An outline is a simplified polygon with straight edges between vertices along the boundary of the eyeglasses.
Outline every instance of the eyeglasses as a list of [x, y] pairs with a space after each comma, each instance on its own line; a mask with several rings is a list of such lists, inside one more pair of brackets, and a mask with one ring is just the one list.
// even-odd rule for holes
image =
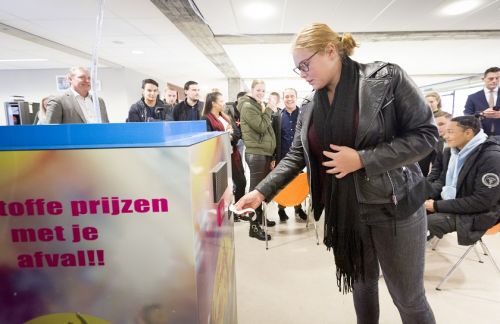
[[309, 70], [309, 66], [311, 59], [320, 51], [318, 50], [308, 58], [300, 62], [298, 66], [293, 69], [294, 72], [300, 76], [301, 72], [308, 72]]

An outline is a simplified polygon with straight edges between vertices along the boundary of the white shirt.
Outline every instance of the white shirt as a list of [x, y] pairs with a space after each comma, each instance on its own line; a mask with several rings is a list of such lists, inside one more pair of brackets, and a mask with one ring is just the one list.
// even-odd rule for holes
[[218, 119], [223, 125], [225, 130], [227, 130], [229, 125], [229, 123], [221, 116], [219, 116]]
[[92, 99], [90, 93], [85, 97], [82, 96], [72, 88], [70, 88], [83, 113], [86, 121], [86, 123], [97, 123], [97, 119], [96, 117]]
[[[493, 106], [495, 106], [497, 102], [498, 91], [498, 87], [491, 91], [493, 91], [493, 96], [494, 100], [493, 102]], [[489, 104], [490, 93], [490, 90], [486, 88], [484, 88], [485, 98], [486, 96], [486, 100]]]

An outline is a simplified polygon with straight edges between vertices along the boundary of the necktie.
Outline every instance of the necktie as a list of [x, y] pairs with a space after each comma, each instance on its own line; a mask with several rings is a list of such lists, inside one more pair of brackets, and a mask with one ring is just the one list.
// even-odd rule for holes
[[[495, 106], [494, 97], [494, 91], [490, 91], [489, 94], [488, 105], [489, 103], [489, 108], [491, 108]], [[495, 135], [495, 126], [494, 122], [492, 122], [491, 127], [490, 134], [488, 135]]]

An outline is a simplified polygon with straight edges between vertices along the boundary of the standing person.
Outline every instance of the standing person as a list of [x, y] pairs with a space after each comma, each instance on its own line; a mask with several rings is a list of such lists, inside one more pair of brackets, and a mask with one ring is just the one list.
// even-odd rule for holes
[[46, 115], [47, 107], [50, 97], [44, 97], [41, 101], [40, 103], [39, 110], [35, 117], [34, 124], [34, 125], [39, 124], [44, 124], [46, 119]]
[[155, 80], [151, 79], [146, 79], [142, 81], [142, 98], [132, 105], [129, 111], [127, 122], [142, 122], [159, 121], [166, 120], [166, 114], [165, 107], [163, 103], [158, 96], [158, 84]]
[[[280, 147], [277, 155], [276, 164], [278, 164], [280, 160], [284, 158], [292, 145], [296, 127], [296, 125], [300, 112], [297, 106], [297, 93], [295, 89], [291, 88], [288, 88], [283, 91], [283, 98], [285, 107], [280, 114], [280, 127], [279, 136]], [[295, 216], [303, 220], [307, 220], [307, 215], [303, 210], [301, 204], [294, 206], [295, 212]], [[278, 214], [281, 222], [289, 220], [284, 206], [278, 205]]]
[[[225, 105], [223, 95], [219, 92], [212, 92], [207, 95], [201, 119], [207, 121], [207, 131], [229, 131], [232, 149], [231, 158], [232, 177], [233, 183], [233, 193], [235, 197], [235, 201], [238, 201], [245, 193], [246, 181], [240, 153], [237, 146], [238, 141], [241, 139], [241, 133], [231, 116], [224, 113], [223, 110]], [[239, 221], [238, 215], [234, 214], [235, 223]]]
[[[93, 99], [90, 93], [91, 81], [89, 70], [83, 67], [71, 67], [67, 76], [70, 83], [70, 89], [62, 95], [51, 98], [48, 102], [46, 116], [44, 123], [49, 124], [64, 124], [87, 123], [97, 123], [98, 121], [93, 104]], [[109, 123], [106, 107], [102, 98], [98, 98], [102, 123]]]
[[[264, 104], [263, 100], [265, 93], [265, 83], [261, 80], [253, 80], [251, 87], [251, 93], [242, 97], [238, 101], [238, 108], [241, 117], [240, 124], [244, 143], [246, 148], [245, 155], [245, 159], [250, 171], [250, 183], [249, 190], [253, 190], [260, 181], [265, 178], [271, 169], [276, 146], [276, 140], [274, 131], [272, 125], [272, 110]], [[263, 221], [261, 202], [253, 206], [256, 211], [257, 221], [251, 224], [249, 235], [260, 240], [265, 240], [265, 236], [264, 232], [259, 225]], [[274, 226], [276, 222], [267, 220], [267, 226]]]
[[[477, 114], [483, 117], [482, 122], [482, 126], [485, 133], [490, 136], [500, 135], [500, 109], [500, 101], [499, 97], [500, 91], [499, 87], [500, 71], [500, 67], [491, 67], [484, 72], [483, 80], [484, 84], [484, 89], [468, 96], [465, 106], [464, 115], [475, 115]], [[498, 107], [495, 110], [494, 107]]]
[[174, 121], [184, 121], [199, 120], [201, 116], [203, 108], [203, 102], [199, 100], [200, 93], [199, 95], [200, 90], [197, 82], [193, 81], [189, 81], [185, 83], [184, 88], [186, 99], [176, 105], [174, 109], [173, 114]]
[[279, 112], [280, 110], [278, 106], [280, 101], [280, 95], [276, 92], [271, 92], [269, 95], [267, 105], [273, 112], [274, 113]]
[[432, 112], [435, 118], [437, 114], [441, 114], [442, 112], [442, 105], [441, 98], [438, 92], [434, 91], [431, 91], [425, 95], [425, 99], [427, 103], [432, 111]]
[[350, 33], [340, 36], [326, 25], [317, 23], [304, 28], [297, 36], [293, 45], [294, 70], [316, 90], [301, 109], [293, 144], [288, 153], [268, 176], [236, 204], [236, 209], [259, 206], [262, 201], [272, 197], [307, 165], [315, 218], [318, 219], [325, 208], [324, 244], [334, 253], [338, 286], [344, 293], [352, 291], [358, 323], [378, 323], [379, 315], [378, 284], [380, 263], [388, 289], [404, 323], [435, 323], [434, 315], [425, 297], [423, 278], [427, 223], [423, 204], [425, 200], [425, 183], [417, 161], [429, 153], [437, 142], [438, 133], [432, 115], [417, 87], [399, 66], [381, 62], [362, 64], [349, 59], [356, 44]]
[[168, 85], [165, 88], [164, 93], [164, 97], [163, 101], [165, 105], [166, 119], [168, 121], [173, 121], [173, 112], [174, 108], [177, 103], [177, 97], [178, 97], [176, 89]]

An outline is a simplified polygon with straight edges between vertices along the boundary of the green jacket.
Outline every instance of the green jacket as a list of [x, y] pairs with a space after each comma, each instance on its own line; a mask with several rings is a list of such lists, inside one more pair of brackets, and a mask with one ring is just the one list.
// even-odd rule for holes
[[267, 107], [263, 113], [260, 104], [253, 98], [247, 95], [245, 95], [238, 100], [237, 108], [240, 113], [240, 125], [242, 133], [242, 137], [246, 148], [247, 153], [252, 154], [270, 156], [274, 156], [276, 145], [276, 140], [272, 124], [272, 110]]

